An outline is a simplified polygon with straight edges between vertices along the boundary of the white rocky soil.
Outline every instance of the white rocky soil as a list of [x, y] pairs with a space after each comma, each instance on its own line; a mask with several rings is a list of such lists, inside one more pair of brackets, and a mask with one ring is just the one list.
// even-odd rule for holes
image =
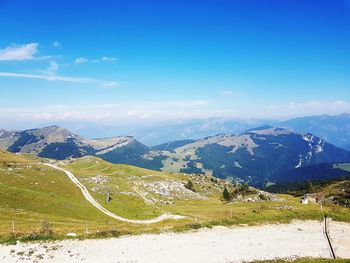
[[[128, 262], [165, 262], [169, 263], [188, 262], [194, 263], [199, 262], [204, 263], [219, 262], [247, 262], [257, 260], [263, 260], [279, 258], [290, 259], [298, 257], [330, 258], [330, 250], [323, 232], [323, 223], [316, 221], [296, 221], [290, 224], [278, 224], [248, 227], [236, 227], [232, 228], [218, 227], [211, 229], [203, 229], [196, 232], [178, 233], [148, 234], [137, 236], [127, 236], [118, 238], [95, 240], [70, 240], [46, 243], [31, 243], [6, 246], [0, 246], [0, 261], [4, 263], [21, 262], [47, 262], [51, 263], [74, 262], [101, 262], [105, 263]], [[350, 224], [346, 223], [330, 222], [330, 234], [338, 257], [350, 258]]]

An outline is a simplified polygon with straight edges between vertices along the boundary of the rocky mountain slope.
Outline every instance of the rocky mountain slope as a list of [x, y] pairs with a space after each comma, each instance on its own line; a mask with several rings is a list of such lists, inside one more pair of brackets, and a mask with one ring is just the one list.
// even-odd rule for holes
[[40, 129], [35, 129], [20, 131], [15, 131], [11, 132], [2, 130], [0, 133], [0, 147], [14, 153], [25, 153], [34, 154], [38, 156], [62, 160], [71, 157], [79, 157], [87, 155], [92, 155], [103, 156], [107, 154], [111, 151], [117, 152], [121, 148], [128, 148], [137, 143], [132, 137], [124, 136], [100, 139], [87, 139], [75, 134], [64, 128], [56, 126], [50, 126]]
[[336, 147], [317, 137], [310, 134], [303, 134], [295, 133], [288, 129], [278, 128], [267, 126], [249, 130], [239, 135], [218, 135], [196, 140], [187, 140], [171, 142], [150, 148], [144, 145], [132, 137], [124, 136], [102, 139], [88, 139], [72, 133], [66, 129], [56, 126], [51, 126], [45, 128], [11, 132], [1, 130], [0, 147], [14, 153], [30, 153], [38, 156], [62, 160], [71, 157], [79, 157], [89, 155], [96, 156], [112, 163], [121, 163], [134, 165], [155, 170], [160, 170], [170, 172], [193, 173], [211, 175], [221, 178], [229, 178], [246, 181], [256, 186], [263, 186], [268, 182], [283, 181], [287, 174], [291, 177], [295, 169], [314, 164], [340, 162], [350, 162], [350, 152]]
[[334, 146], [321, 139], [310, 134], [301, 134], [295, 133], [288, 129], [276, 128], [267, 126], [256, 129], [250, 130], [240, 135], [219, 135], [205, 138], [173, 149], [160, 151], [152, 150], [143, 157], [150, 160], [154, 158], [162, 159], [162, 170], [177, 172], [200, 173], [212, 174], [221, 178], [233, 177], [250, 182], [255, 185], [263, 185], [268, 181], [274, 181], [287, 171], [317, 163], [346, 162], [350, 160], [350, 153]]

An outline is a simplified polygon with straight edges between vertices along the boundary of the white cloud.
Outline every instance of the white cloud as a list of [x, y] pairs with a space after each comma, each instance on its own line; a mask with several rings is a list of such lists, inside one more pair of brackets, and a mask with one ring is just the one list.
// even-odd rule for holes
[[61, 43], [56, 40], [56, 42], [55, 40], [52, 44], [52, 46], [57, 48], [60, 47], [61, 47]]
[[105, 88], [110, 88], [117, 87], [118, 85], [118, 83], [114, 81], [110, 82], [106, 82], [101, 84], [100, 87]]
[[81, 58], [77, 58], [74, 62], [74, 63], [79, 64], [87, 63], [89, 60], [83, 57], [79, 57]]
[[104, 56], [99, 59], [95, 58], [96, 59], [90, 59], [83, 57], [78, 58], [74, 61], [76, 64], [80, 64], [89, 62], [96, 63], [101, 62], [99, 61], [112, 62], [118, 60], [117, 58], [113, 57]]
[[102, 61], [115, 61], [118, 59], [114, 57], [110, 57], [104, 56], [100, 59], [102, 59]]
[[209, 112], [202, 107], [208, 103], [203, 101], [166, 101], [162, 102], [146, 101], [139, 101], [130, 103], [106, 104], [66, 105], [52, 105], [23, 108], [12, 108], [0, 107], [0, 121], [11, 116], [11, 121], [33, 121], [37, 122], [44, 121], [50, 121], [54, 122], [65, 121], [88, 121], [102, 123], [112, 123], [117, 121], [134, 122], [145, 122], [166, 120], [201, 117], [205, 117]]
[[53, 74], [52, 75], [48, 74], [25, 74], [21, 73], [5, 72], [0, 72], [0, 77], [8, 77], [21, 78], [40, 79], [50, 81], [61, 81], [79, 83], [84, 83], [97, 82], [98, 80], [87, 78], [72, 77], [64, 76], [57, 76]]
[[13, 44], [3, 49], [0, 49], [0, 61], [14, 61], [31, 60], [35, 58], [35, 55], [38, 51], [38, 46], [40, 46], [36, 43], [28, 43], [30, 44], [21, 45], [17, 45]]
[[[87, 122], [92, 122], [102, 124], [109, 124], [118, 122], [123, 123], [133, 123], [144, 124], [154, 122], [216, 117], [221, 118], [233, 118], [238, 117], [242, 119], [273, 117], [281, 118], [303, 116], [313, 114], [336, 114], [350, 111], [350, 104], [343, 101], [291, 103], [276, 105], [258, 105], [254, 108], [246, 105], [244, 108], [224, 108], [221, 104], [202, 100], [188, 100], [186, 101], [135, 101], [124, 103], [104, 104], [51, 105], [32, 107], [0, 107], [0, 122], [16, 122], [18, 123], [27, 122], [31, 125], [36, 125], [48, 121], [53, 123], [62, 121]], [[310, 111], [305, 110], [316, 106], [316, 110]], [[296, 109], [301, 106], [301, 110]]]

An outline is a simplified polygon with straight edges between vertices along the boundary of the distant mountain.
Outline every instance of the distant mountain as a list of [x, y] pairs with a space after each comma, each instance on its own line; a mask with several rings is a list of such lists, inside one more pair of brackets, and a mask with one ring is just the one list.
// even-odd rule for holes
[[247, 120], [220, 118], [215, 118], [200, 120], [193, 120], [163, 125], [159, 124], [148, 127], [144, 127], [131, 131], [128, 133], [147, 145], [156, 145], [171, 141], [194, 139], [198, 139], [219, 134], [239, 134], [245, 131], [259, 126], [268, 125], [289, 128], [298, 133], [310, 133], [339, 147], [350, 150], [350, 114], [345, 113], [332, 116], [328, 115], [310, 116], [296, 118], [284, 121], [272, 120]]
[[[329, 162], [345, 162], [350, 161], [350, 153], [345, 150], [336, 147], [317, 137], [310, 134], [299, 134], [287, 129], [265, 126], [258, 128], [249, 130], [239, 135], [221, 135], [213, 136], [202, 139], [167, 150], [151, 150], [148, 154], [144, 155], [145, 159], [153, 160], [152, 158], [162, 159], [161, 165], [160, 169], [174, 172], [201, 173], [212, 174], [217, 177], [223, 178], [232, 177], [250, 182], [254, 185], [260, 186], [264, 185], [267, 181], [276, 181], [281, 175], [287, 171], [313, 164]], [[160, 149], [163, 147], [155, 147], [155, 149]]]
[[292, 119], [279, 123], [279, 126], [283, 127], [287, 127], [291, 128], [297, 132], [310, 133], [314, 134], [323, 139], [339, 147], [350, 150], [350, 114], [346, 113], [338, 115], [332, 116], [326, 115], [314, 116], [310, 116]]
[[[45, 128], [11, 132], [0, 130], [0, 147], [14, 153], [28, 153], [47, 158], [60, 159], [90, 155], [96, 156], [112, 163], [120, 163], [129, 164], [151, 169], [185, 173], [196, 173], [212, 175], [221, 178], [232, 178], [246, 181], [256, 186], [263, 186], [266, 182], [287, 181], [289, 177], [293, 176], [293, 171], [298, 168], [321, 163], [350, 162], [350, 152], [336, 147], [319, 138], [308, 133], [304, 134], [295, 133], [289, 129], [264, 126], [248, 130], [238, 135], [215, 135], [196, 140], [189, 140], [175, 141], [152, 147], [146, 146], [131, 136], [123, 136], [101, 139], [87, 139], [58, 126], [50, 126]], [[287, 178], [282, 176], [291, 173]]]
[[87, 138], [106, 137], [112, 137], [116, 135], [121, 135], [132, 136], [142, 143], [151, 146], [167, 143], [170, 141], [195, 140], [210, 136], [214, 136], [218, 134], [239, 134], [245, 131], [259, 126], [268, 125], [289, 128], [298, 133], [311, 133], [339, 147], [350, 150], [350, 114], [345, 113], [333, 116], [326, 115], [301, 117], [283, 121], [265, 119], [257, 120], [249, 120], [229, 118], [220, 118], [198, 119], [179, 121], [166, 122], [144, 125], [139, 124], [133, 126], [126, 124], [104, 125], [93, 123], [65, 122], [59, 123], [61, 127], [66, 127], [70, 130]]
[[179, 121], [178, 122], [158, 124], [133, 130], [129, 134], [133, 136], [143, 143], [150, 146], [162, 144], [171, 141], [194, 140], [219, 134], [239, 134], [248, 129], [263, 125], [264, 124], [273, 124], [276, 122], [265, 120], [245, 120], [221, 118], [210, 118], [210, 119]]
[[[25, 153], [34, 154], [38, 156], [56, 159], [65, 159], [71, 157], [79, 157], [87, 155], [96, 155], [102, 157], [111, 155], [111, 151], [114, 153], [113, 157], [115, 161], [123, 161], [129, 148], [132, 153], [136, 151], [134, 145], [136, 145], [143, 149], [148, 149], [147, 147], [138, 142], [132, 137], [123, 136], [101, 139], [87, 139], [75, 134], [64, 128], [57, 126], [50, 126], [44, 128], [10, 132], [2, 130], [0, 133], [0, 147], [14, 153]], [[119, 153], [122, 157], [117, 157]], [[122, 148], [124, 152], [120, 153]]]

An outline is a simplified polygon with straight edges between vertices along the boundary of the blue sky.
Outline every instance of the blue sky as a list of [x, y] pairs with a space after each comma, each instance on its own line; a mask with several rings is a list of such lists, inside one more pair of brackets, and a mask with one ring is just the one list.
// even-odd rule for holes
[[0, 0], [0, 127], [16, 128], [22, 125], [33, 126], [48, 122], [73, 121], [104, 123], [145, 123], [176, 119], [217, 117], [264, 118], [284, 118], [313, 114], [334, 114], [350, 111], [350, 0], [293, 0], [161, 1], [34, 1]]

